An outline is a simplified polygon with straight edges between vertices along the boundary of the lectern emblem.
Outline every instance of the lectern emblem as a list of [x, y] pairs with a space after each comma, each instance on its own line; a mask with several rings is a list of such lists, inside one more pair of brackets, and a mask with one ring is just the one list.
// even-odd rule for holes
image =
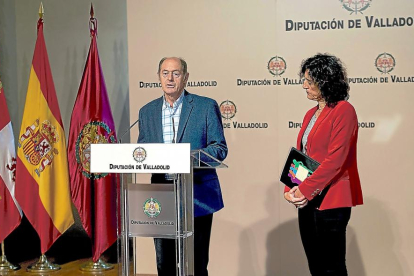
[[143, 212], [150, 218], [156, 218], [161, 212], [161, 206], [160, 202], [156, 199], [154, 198], [150, 198], [146, 200], [143, 206]]
[[135, 160], [140, 163], [144, 161], [146, 158], [147, 154], [145, 149], [141, 147], [138, 147], [134, 150], [133, 155], [134, 160]]
[[396, 63], [394, 58], [391, 54], [387, 53], [383, 53], [379, 55], [378, 56], [375, 61], [375, 65], [378, 71], [380, 71], [382, 74], [389, 73], [394, 69]]

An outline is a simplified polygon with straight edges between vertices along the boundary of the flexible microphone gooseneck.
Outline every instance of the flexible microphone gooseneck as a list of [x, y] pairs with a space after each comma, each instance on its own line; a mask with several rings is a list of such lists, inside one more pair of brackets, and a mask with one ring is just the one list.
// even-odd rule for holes
[[139, 121], [139, 117], [132, 125], [130, 125], [128, 129], [124, 132], [123, 133], [119, 138], [118, 141], [119, 145], [121, 142], [123, 137], [129, 132], [132, 127], [136, 125]]

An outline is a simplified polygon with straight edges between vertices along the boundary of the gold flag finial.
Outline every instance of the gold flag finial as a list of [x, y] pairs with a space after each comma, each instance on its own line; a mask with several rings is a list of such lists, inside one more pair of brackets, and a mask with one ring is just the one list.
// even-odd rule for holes
[[43, 19], [44, 14], [44, 10], [42, 2], [41, 3], [39, 9], [39, 18], [42, 19]]
[[93, 5], [91, 2], [90, 14], [91, 18], [94, 18], [94, 10]]

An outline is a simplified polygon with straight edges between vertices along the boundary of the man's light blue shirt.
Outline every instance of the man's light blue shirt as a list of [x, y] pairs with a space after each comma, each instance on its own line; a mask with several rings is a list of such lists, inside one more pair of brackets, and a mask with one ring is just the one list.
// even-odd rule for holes
[[176, 142], [179, 123], [184, 95], [184, 92], [182, 92], [179, 98], [174, 102], [172, 108], [169, 103], [166, 99], [164, 94], [163, 100], [162, 111], [163, 139], [164, 143], [172, 143]]

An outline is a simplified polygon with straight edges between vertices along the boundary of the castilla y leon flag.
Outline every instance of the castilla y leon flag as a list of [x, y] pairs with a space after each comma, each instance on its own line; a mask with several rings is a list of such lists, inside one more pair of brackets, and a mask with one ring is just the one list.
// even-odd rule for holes
[[15, 187], [16, 165], [16, 157], [13, 132], [11, 122], [8, 111], [6, 100], [2, 86], [2, 83], [0, 79], [0, 243], [2, 243], [7, 236], [19, 225], [22, 217], [22, 211], [15, 198]]
[[90, 174], [90, 145], [95, 143], [116, 143], [115, 128], [97, 48], [96, 33], [97, 23], [93, 15], [90, 22], [91, 42], [84, 71], [72, 113], [68, 143], [68, 154], [72, 200], [78, 211], [84, 228], [92, 241], [93, 261], [96, 262], [105, 250], [115, 242], [117, 238], [116, 201], [118, 178], [117, 174]]
[[64, 129], [49, 63], [43, 32], [43, 21], [40, 17], [37, 28], [37, 37], [30, 74], [22, 122], [18, 141], [16, 187], [16, 198], [20, 204], [26, 216], [40, 237], [42, 255], [48, 250], [60, 235], [66, 231], [74, 222], [71, 206], [69, 183], [68, 167]]

